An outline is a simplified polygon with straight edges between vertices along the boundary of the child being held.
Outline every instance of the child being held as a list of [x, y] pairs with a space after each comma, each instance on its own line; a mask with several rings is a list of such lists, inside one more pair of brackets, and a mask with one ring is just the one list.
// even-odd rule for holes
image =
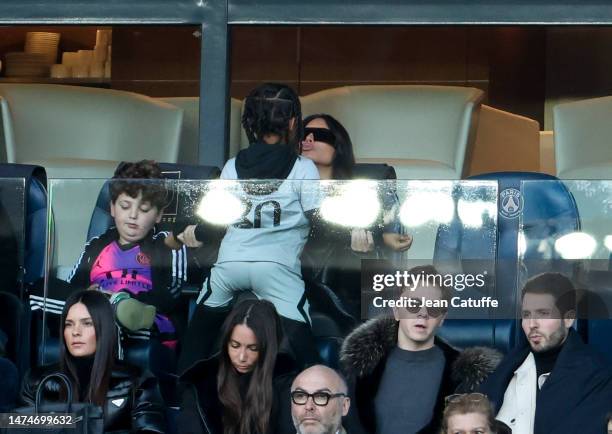
[[123, 163], [117, 169], [109, 185], [111, 198], [110, 209], [115, 225], [103, 234], [88, 241], [68, 280], [74, 286], [100, 290], [111, 295], [111, 302], [114, 306], [118, 323], [130, 331], [152, 328], [164, 345], [175, 349], [177, 341], [175, 325], [170, 317], [179, 300], [181, 287], [186, 279], [186, 249], [173, 250], [167, 247], [165, 241], [168, 233], [156, 231], [155, 225], [160, 223], [168, 198], [167, 192], [162, 182], [156, 180], [163, 179], [160, 167], [153, 161], [144, 160], [136, 163]]

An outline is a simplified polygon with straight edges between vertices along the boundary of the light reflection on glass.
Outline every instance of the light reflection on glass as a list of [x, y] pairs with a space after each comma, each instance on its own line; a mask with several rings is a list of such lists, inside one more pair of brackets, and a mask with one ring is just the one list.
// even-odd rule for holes
[[432, 192], [415, 192], [409, 194], [402, 205], [400, 211], [400, 220], [405, 226], [415, 228], [423, 225], [429, 222], [447, 224], [451, 222], [453, 217], [454, 211], [453, 201], [450, 195]]
[[612, 252], [612, 235], [606, 235], [604, 239], [604, 244], [607, 249], [611, 252]]
[[342, 185], [339, 195], [328, 196], [324, 199], [321, 205], [321, 214], [323, 218], [333, 223], [347, 227], [364, 228], [369, 227], [374, 224], [379, 214], [381, 206], [376, 189], [376, 182], [367, 180], [355, 180]]
[[596, 240], [590, 235], [583, 232], [574, 232], [565, 235], [556, 240], [555, 245], [555, 250], [560, 254], [563, 259], [582, 259], [589, 258], [594, 252], [597, 246]]
[[495, 205], [491, 203], [487, 203], [481, 200], [471, 201], [460, 199], [458, 202], [458, 214], [464, 226], [474, 228], [482, 227], [483, 223], [483, 217], [486, 213], [489, 217], [493, 217], [497, 211]]
[[524, 257], [525, 253], [527, 249], [527, 243], [525, 235], [522, 231], [518, 233], [517, 242], [517, 250], [519, 257]]
[[197, 215], [204, 220], [210, 223], [218, 225], [226, 225], [236, 221], [241, 217], [245, 210], [245, 206], [243, 202], [232, 193], [236, 188], [236, 183], [231, 181], [213, 181], [209, 184], [210, 188], [205, 194], [200, 201], [197, 211]]

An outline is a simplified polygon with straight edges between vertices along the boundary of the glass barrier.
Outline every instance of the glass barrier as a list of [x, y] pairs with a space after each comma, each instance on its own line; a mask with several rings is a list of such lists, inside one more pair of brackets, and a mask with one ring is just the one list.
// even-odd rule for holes
[[[341, 338], [361, 321], [381, 315], [417, 316], [426, 311], [429, 316], [463, 321], [446, 321], [440, 333], [449, 339], [465, 340], [465, 324], [479, 329], [473, 340], [508, 351], [520, 337], [520, 317], [525, 315], [521, 292], [530, 277], [546, 272], [561, 272], [571, 279], [578, 292], [577, 318], [610, 318], [610, 237], [608, 233], [610, 185], [608, 181], [524, 181], [519, 189], [498, 191], [497, 181], [204, 181], [170, 180], [140, 184], [151, 198], [160, 196], [164, 212], [141, 223], [134, 214], [150, 212], [146, 205], [133, 209], [135, 198], [113, 204], [105, 180], [50, 180], [50, 199], [53, 216], [48, 278], [44, 296], [50, 312], [46, 319], [49, 344], [59, 334], [58, 316], [68, 293], [88, 286], [111, 293], [125, 291], [137, 294], [151, 289], [160, 267], [171, 282], [169, 291], [180, 290], [181, 300], [172, 316], [177, 334], [184, 331], [195, 305], [220, 306], [247, 290], [274, 303], [282, 316], [295, 319], [299, 314], [311, 321], [313, 333], [329, 333], [328, 324], [336, 324], [333, 334]], [[113, 262], [145, 238], [166, 254], [162, 258], [143, 250], [132, 251], [131, 265], [117, 267]], [[157, 236], [147, 232], [156, 222]], [[154, 331], [140, 335], [149, 340]], [[117, 249], [105, 249], [115, 241]], [[117, 221], [120, 229], [110, 229]], [[104, 273], [93, 270], [100, 265]], [[55, 358], [50, 350], [47, 360]]]
[[575, 308], [577, 319], [610, 319], [612, 306], [612, 181], [523, 181], [522, 186], [523, 197], [518, 251], [520, 263], [517, 284], [518, 288], [522, 288], [529, 278], [544, 272], [559, 272], [570, 278], [576, 290]]
[[[331, 303], [357, 321], [390, 312], [394, 304], [389, 301], [398, 289], [434, 285], [436, 283], [409, 279], [406, 272], [414, 266], [435, 265], [449, 290], [449, 317], [489, 318], [502, 309], [495, 300], [495, 244], [497, 228], [496, 199], [497, 183], [489, 181], [259, 181], [202, 181], [168, 180], [161, 184], [146, 183], [146, 188], [163, 188], [169, 193], [164, 203], [168, 203], [156, 227], [163, 231], [181, 231], [190, 224], [196, 224], [203, 243], [201, 248], [188, 248], [183, 270], [170, 270], [185, 280], [184, 291], [196, 297], [215, 264], [258, 262], [278, 264], [292, 276], [286, 283], [286, 293], [305, 290], [311, 308], [326, 311]], [[109, 192], [101, 193], [105, 180], [56, 180], [50, 180], [50, 194], [54, 223], [50, 236], [54, 241], [51, 252], [47, 295], [49, 299], [65, 299], [66, 292], [74, 291], [74, 278], [79, 275], [79, 264], [98, 259], [82, 251], [98, 241], [85, 244], [95, 236], [111, 241], [116, 241], [117, 231], [112, 232], [115, 238], [104, 238], [113, 223], [113, 213], [122, 212], [116, 203], [111, 207]], [[126, 223], [126, 227], [143, 237], [151, 235], [137, 224]], [[112, 281], [115, 277], [103, 281], [105, 285], [119, 291], [122, 280]], [[96, 280], [84, 279], [76, 286], [87, 287]], [[235, 283], [235, 289], [246, 290], [248, 285]], [[476, 243], [466, 251], [467, 238]], [[267, 295], [255, 290], [256, 295], [264, 299]], [[93, 278], [91, 269], [86, 278]]]

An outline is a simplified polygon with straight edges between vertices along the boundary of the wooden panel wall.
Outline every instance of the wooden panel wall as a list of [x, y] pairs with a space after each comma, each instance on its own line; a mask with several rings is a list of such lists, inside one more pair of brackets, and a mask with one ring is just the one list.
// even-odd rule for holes
[[112, 88], [132, 91], [157, 97], [168, 96], [199, 96], [200, 67], [200, 54], [201, 40], [198, 26], [115, 26], [113, 29]]
[[[278, 81], [290, 84], [302, 95], [337, 86], [364, 84], [431, 84], [472, 86], [483, 89], [487, 95], [486, 102], [493, 106], [543, 122], [546, 91], [546, 38], [548, 27], [458, 26], [427, 26], [417, 27], [375, 26], [234, 26], [231, 30], [231, 97], [242, 98], [256, 85], [265, 81]], [[112, 88], [133, 91], [153, 96], [199, 96], [201, 39], [198, 26], [113, 26], [113, 41]], [[61, 31], [61, 50], [91, 49], [95, 42], [95, 26], [24, 27], [0, 27], [0, 56], [5, 52], [22, 50], [26, 32], [32, 30]]]

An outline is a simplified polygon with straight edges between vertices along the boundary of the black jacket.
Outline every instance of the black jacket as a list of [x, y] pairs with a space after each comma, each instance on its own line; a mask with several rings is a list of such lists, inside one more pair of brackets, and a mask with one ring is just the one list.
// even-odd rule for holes
[[[574, 330], [570, 328], [570, 332], [557, 359], [552, 372], [537, 395], [534, 434], [595, 434], [605, 432], [605, 414], [612, 409], [612, 380], [610, 368], [591, 347], [585, 344]], [[480, 391], [488, 395], [497, 411], [501, 408], [506, 390], [516, 370], [524, 361], [531, 349], [527, 344], [514, 350], [506, 356], [495, 371], [482, 385]]]
[[[185, 246], [178, 250], [169, 249], [164, 242], [168, 232], [156, 232], [152, 230], [139, 243], [141, 252], [150, 258], [152, 286], [152, 290], [136, 293], [128, 292], [130, 296], [146, 304], [154, 306], [158, 313], [168, 316], [172, 322], [174, 327], [181, 331], [182, 321], [176, 310], [180, 302], [181, 289], [187, 280], [187, 255]], [[103, 234], [88, 241], [69, 277], [69, 282], [73, 287], [81, 289], [90, 287], [90, 274], [96, 260], [104, 248], [120, 238], [117, 229], [113, 226]], [[159, 334], [160, 340], [174, 340], [180, 332]]]
[[[143, 240], [139, 241], [141, 252], [150, 257], [153, 289], [149, 291], [144, 291], [137, 294], [131, 294], [131, 296], [146, 304], [155, 306], [161, 314], [171, 314], [180, 299], [180, 289], [187, 277], [186, 249], [173, 250], [164, 245], [167, 232], [155, 232], [151, 231]], [[79, 288], [84, 289], [90, 286], [90, 273], [96, 259], [107, 245], [119, 239], [119, 234], [114, 226], [103, 234], [88, 241], [68, 279], [71, 284]]]
[[[180, 377], [181, 402], [181, 409], [178, 421], [178, 431], [182, 434], [223, 434], [222, 416], [223, 408], [218, 396], [217, 387], [218, 355], [207, 359], [198, 361]], [[288, 356], [282, 353], [278, 356], [274, 372], [273, 384], [274, 390], [274, 402], [270, 422], [270, 430], [268, 434], [296, 434], [292, 423], [291, 416], [290, 387], [296, 374], [293, 360]]]
[[[376, 429], [374, 402], [390, 352], [397, 346], [398, 332], [398, 322], [393, 318], [384, 317], [368, 321], [357, 328], [346, 339], [341, 350], [340, 359], [342, 367], [348, 379], [353, 401], [345, 425], [350, 432], [358, 432], [375, 433]], [[493, 349], [477, 348], [466, 350], [461, 356], [459, 351], [437, 337], [434, 344], [443, 351], [446, 362], [432, 420], [420, 433], [439, 433], [445, 397], [456, 392], [468, 392], [473, 390], [478, 382], [485, 378], [495, 367], [502, 355]], [[409, 385], [405, 385], [409, 393]]]
[[[158, 387], [156, 378], [147, 372], [141, 372], [138, 368], [126, 365], [118, 362], [113, 368], [110, 379], [110, 384], [104, 410], [104, 431], [114, 433], [166, 433], [165, 408]], [[23, 381], [20, 398], [23, 405], [34, 405], [36, 394], [40, 381], [49, 374], [62, 372], [57, 364], [30, 369]], [[43, 401], [58, 401], [60, 391], [62, 386], [55, 380], [51, 379], [44, 384]]]

